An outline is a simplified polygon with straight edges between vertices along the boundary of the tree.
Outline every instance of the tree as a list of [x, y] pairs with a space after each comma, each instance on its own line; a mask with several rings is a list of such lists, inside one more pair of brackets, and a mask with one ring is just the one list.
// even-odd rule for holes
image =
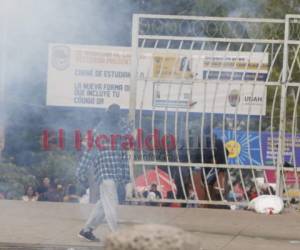
[[57, 151], [48, 151], [39, 153], [41, 160], [40, 162], [28, 168], [28, 170], [31, 174], [35, 176], [37, 180], [41, 181], [45, 176], [49, 177], [53, 181], [58, 181], [65, 184], [76, 183], [75, 175], [76, 165], [75, 158], [76, 157], [66, 151], [55, 150]]
[[28, 172], [26, 168], [14, 165], [15, 164], [9, 163], [0, 163], [0, 173], [1, 171], [0, 180], [0, 192], [4, 194], [7, 199], [20, 199], [25, 192], [26, 187], [30, 185], [34, 186], [36, 183], [36, 178]]

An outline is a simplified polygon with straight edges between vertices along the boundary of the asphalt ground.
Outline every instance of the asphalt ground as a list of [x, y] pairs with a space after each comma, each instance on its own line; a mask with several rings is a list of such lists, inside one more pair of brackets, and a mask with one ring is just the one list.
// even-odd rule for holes
[[[300, 249], [300, 212], [295, 210], [287, 210], [281, 215], [263, 215], [248, 211], [215, 209], [154, 207], [138, 206], [119, 206], [120, 228], [129, 228], [135, 224], [164, 224], [179, 227], [199, 237], [204, 250], [215, 250], [223, 249], [227, 250], [268, 249], [277, 250]], [[12, 201], [0, 200], [0, 249], [67, 249], [71, 250], [88, 249], [103, 249], [100, 243], [90, 243], [78, 238], [77, 235], [94, 205], [90, 205], [61, 203], [33, 202]], [[94, 233], [103, 240], [109, 232], [107, 225], [103, 224]]]

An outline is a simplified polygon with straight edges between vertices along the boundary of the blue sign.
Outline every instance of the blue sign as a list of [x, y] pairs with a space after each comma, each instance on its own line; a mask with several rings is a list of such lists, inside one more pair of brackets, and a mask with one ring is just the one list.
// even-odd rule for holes
[[[245, 131], [238, 131], [215, 129], [214, 132], [216, 136], [224, 141], [226, 149], [228, 150], [228, 164], [251, 165], [269, 165], [271, 166], [276, 164], [277, 155], [278, 151], [278, 133], [250, 131], [248, 133]], [[292, 165], [297, 165], [295, 166], [300, 167], [300, 134], [293, 137], [292, 134], [286, 133], [284, 160]]]

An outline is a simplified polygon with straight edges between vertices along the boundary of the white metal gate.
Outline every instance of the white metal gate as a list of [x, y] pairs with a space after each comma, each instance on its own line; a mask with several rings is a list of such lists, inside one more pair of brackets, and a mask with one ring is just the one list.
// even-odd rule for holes
[[132, 180], [135, 186], [135, 201], [142, 202], [174, 204], [183, 203], [193, 207], [197, 204], [229, 205], [246, 204], [256, 195], [277, 193], [289, 201], [299, 199], [300, 159], [300, 137], [298, 125], [299, 118], [300, 70], [299, 43], [300, 17], [287, 15], [285, 20], [277, 19], [256, 19], [182, 16], [134, 15], [132, 33], [132, 62], [130, 100], [130, 115], [135, 127], [137, 146], [134, 150], [131, 165]]

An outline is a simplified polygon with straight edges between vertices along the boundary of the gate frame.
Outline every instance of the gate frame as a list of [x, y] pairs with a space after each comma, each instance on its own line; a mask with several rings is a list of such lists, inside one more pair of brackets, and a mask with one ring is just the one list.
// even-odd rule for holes
[[[300, 15], [286, 15], [284, 19], [262, 19], [258, 18], [214, 17], [181, 16], [171, 15], [136, 14], [134, 14], [132, 21], [132, 38], [131, 42], [132, 50], [131, 68], [130, 89], [129, 112], [129, 118], [132, 128], [135, 129], [135, 122], [137, 86], [138, 74], [137, 70], [138, 62], [139, 38], [139, 22], [141, 18], [160, 18], [181, 20], [222, 21], [228, 21], [262, 23], [284, 24], [284, 40], [274, 40], [283, 45], [282, 75], [280, 85], [281, 89], [280, 100], [280, 118], [278, 141], [278, 145], [276, 167], [276, 195], [283, 196], [283, 186], [285, 185], [284, 176], [284, 156], [286, 141], [285, 143], [286, 127], [286, 104], [288, 79], [289, 67], [288, 63], [289, 57], [289, 44], [300, 44], [300, 41], [289, 40], [290, 30], [290, 18], [296, 18], [300, 19]], [[233, 42], [251, 42], [256, 43], [268, 41], [272, 39], [263, 40], [265, 39], [232, 39]], [[132, 181], [134, 181], [134, 175], [133, 171], [134, 161], [134, 152], [131, 150], [130, 165], [130, 170]], [[152, 38], [157, 40], [157, 37], [168, 39], [170, 37], [157, 35]], [[222, 42], [222, 38], [216, 38], [216, 41]], [[152, 165], [156, 162], [148, 162]], [[178, 36], [184, 39], [184, 36]], [[218, 202], [214, 203], [218, 205]]]

